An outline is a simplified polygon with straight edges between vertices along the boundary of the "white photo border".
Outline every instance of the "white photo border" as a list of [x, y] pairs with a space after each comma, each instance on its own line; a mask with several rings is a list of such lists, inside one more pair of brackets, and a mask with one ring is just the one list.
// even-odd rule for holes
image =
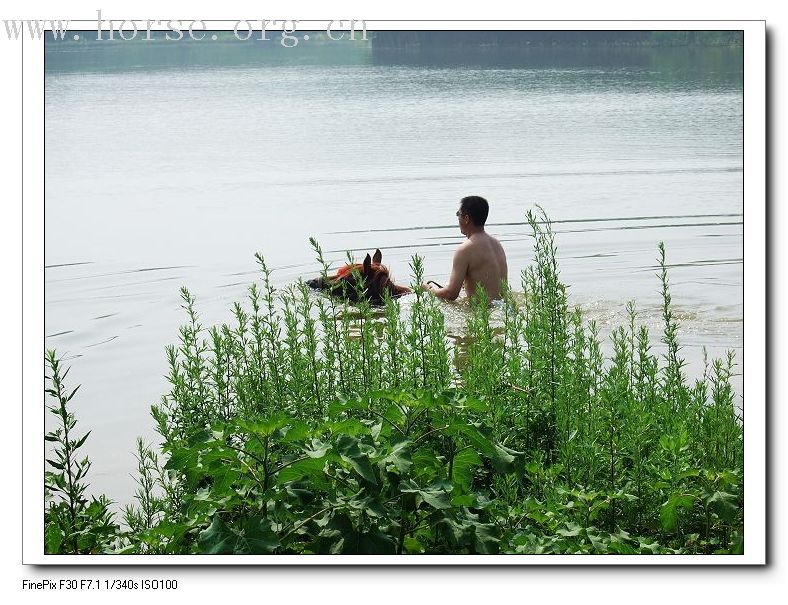
[[[627, 555], [500, 555], [424, 556], [420, 557], [315, 555], [221, 556], [84, 555], [79, 557], [43, 554], [43, 498], [42, 475], [44, 464], [41, 366], [44, 355], [44, 40], [20, 42], [23, 109], [22, 130], [22, 263], [23, 345], [22, 349], [23, 503], [23, 563], [42, 565], [461, 565], [758, 565], [766, 563], [766, 394], [766, 208], [766, 29], [764, 21], [444, 21], [366, 21], [366, 30], [733, 30], [744, 31], [744, 200], [744, 350], [740, 362], [746, 394], [745, 451], [745, 550], [743, 555]], [[233, 21], [204, 20], [208, 30], [232, 29]], [[298, 20], [298, 30], [323, 29], [326, 21]], [[95, 30], [96, 21], [71, 21], [70, 30]]]

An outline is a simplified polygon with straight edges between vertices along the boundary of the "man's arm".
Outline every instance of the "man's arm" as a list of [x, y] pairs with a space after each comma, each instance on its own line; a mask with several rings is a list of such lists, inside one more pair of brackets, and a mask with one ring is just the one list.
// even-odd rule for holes
[[442, 288], [428, 288], [434, 295], [445, 300], [455, 300], [459, 295], [467, 273], [468, 267], [468, 261], [464, 250], [461, 248], [455, 252], [453, 259], [452, 270], [448, 284]]

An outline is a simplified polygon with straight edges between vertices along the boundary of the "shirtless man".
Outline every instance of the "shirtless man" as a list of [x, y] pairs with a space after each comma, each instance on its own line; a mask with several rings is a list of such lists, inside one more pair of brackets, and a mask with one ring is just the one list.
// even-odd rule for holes
[[500, 298], [502, 293], [502, 281], [507, 280], [508, 270], [505, 253], [499, 241], [485, 231], [484, 227], [489, 211], [488, 201], [478, 196], [469, 196], [462, 199], [457, 215], [461, 232], [467, 239], [454, 253], [452, 271], [447, 286], [439, 288], [434, 288], [428, 284], [422, 284], [422, 288], [433, 293], [437, 297], [455, 301], [464, 285], [467, 298], [471, 298], [475, 293], [477, 284], [481, 284], [490, 300]]

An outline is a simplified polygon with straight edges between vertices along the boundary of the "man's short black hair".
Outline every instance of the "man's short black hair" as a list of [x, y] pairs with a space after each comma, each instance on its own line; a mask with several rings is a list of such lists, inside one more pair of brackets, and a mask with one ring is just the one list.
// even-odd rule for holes
[[478, 196], [467, 196], [462, 199], [460, 209], [461, 213], [468, 215], [473, 223], [477, 227], [484, 227], [486, 221], [489, 213], [489, 206], [487, 201], [485, 198]]

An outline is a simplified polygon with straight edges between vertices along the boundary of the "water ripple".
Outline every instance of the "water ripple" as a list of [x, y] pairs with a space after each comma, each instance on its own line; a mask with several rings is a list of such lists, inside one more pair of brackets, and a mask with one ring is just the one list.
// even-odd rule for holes
[[589, 176], [625, 176], [648, 175], [699, 174], [731, 173], [744, 171], [742, 166], [734, 167], [710, 168], [642, 169], [570, 171], [552, 171], [493, 173], [470, 174], [416, 175], [411, 174], [399, 176], [349, 177], [305, 180], [300, 176], [297, 181], [284, 181], [267, 183], [272, 186], [284, 186], [296, 184], [300, 186], [356, 185], [410, 182], [473, 181], [491, 179], [508, 179], [545, 178]]
[[[715, 214], [662, 215], [650, 216], [616, 217], [570, 219], [550, 220], [552, 225], [577, 223], [618, 222], [635, 221], [645, 221], [700, 218], [722, 218], [743, 217], [742, 213], [719, 213]], [[448, 225], [415, 226], [356, 230], [330, 232], [330, 234], [349, 234], [383, 232], [410, 231], [456, 228], [456, 224]], [[487, 227], [516, 226], [528, 226], [528, 222], [508, 222], [494, 223], [487, 223]], [[698, 223], [687, 225], [676, 225], [679, 226], [705, 226], [710, 223]], [[718, 223], [721, 224], [743, 224], [739, 223]], [[672, 225], [655, 225], [659, 226], [674, 226]]]

